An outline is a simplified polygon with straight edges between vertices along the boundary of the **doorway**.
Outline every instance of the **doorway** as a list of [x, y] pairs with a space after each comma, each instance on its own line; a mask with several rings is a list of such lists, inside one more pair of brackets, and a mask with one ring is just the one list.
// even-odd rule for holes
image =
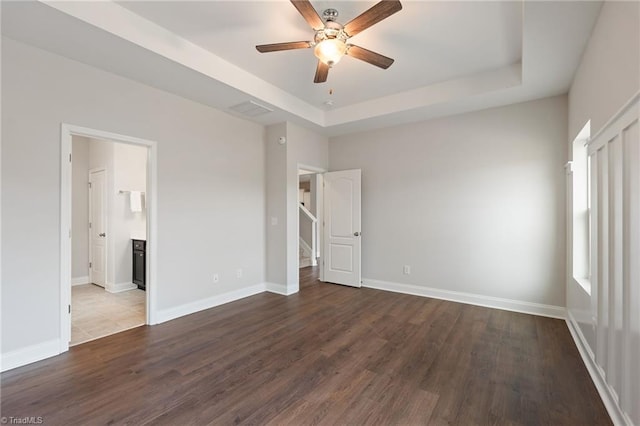
[[[69, 346], [145, 324], [153, 324], [155, 316], [155, 216], [156, 144], [151, 141], [90, 129], [63, 124], [61, 135], [62, 154], [61, 163], [61, 352], [68, 350]], [[145, 282], [137, 285], [133, 268], [133, 241], [144, 242], [146, 257], [143, 262]]]
[[[328, 282], [356, 287], [362, 287], [361, 255], [361, 170], [357, 169], [329, 172], [316, 170], [298, 165], [298, 203], [299, 211], [298, 220], [299, 286], [303, 282]], [[315, 264], [305, 261], [305, 256], [314, 256]]]
[[134, 241], [146, 241], [146, 210], [144, 204], [146, 185], [148, 148], [106, 140], [76, 136], [72, 136], [72, 231], [71, 235], [72, 257], [71, 318], [71, 346], [123, 331], [146, 323], [146, 303], [144, 282], [139, 285], [134, 285], [134, 264], [137, 259], [132, 248]]
[[298, 249], [299, 269], [316, 266], [321, 255], [321, 246], [320, 242], [321, 222], [319, 219], [321, 217], [322, 195], [321, 187], [322, 175], [314, 171], [300, 168], [298, 171]]

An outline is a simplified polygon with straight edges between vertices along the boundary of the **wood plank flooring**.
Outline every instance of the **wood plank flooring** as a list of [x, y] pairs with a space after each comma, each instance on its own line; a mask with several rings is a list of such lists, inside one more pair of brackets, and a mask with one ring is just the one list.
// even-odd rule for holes
[[144, 326], [74, 347], [68, 353], [1, 374], [2, 417], [42, 416], [45, 425], [99, 424], [220, 425], [236, 424], [269, 425], [421, 425], [607, 425], [611, 422], [563, 321], [407, 295], [318, 283], [315, 268], [301, 269], [301, 293], [288, 297], [264, 293], [152, 327]]

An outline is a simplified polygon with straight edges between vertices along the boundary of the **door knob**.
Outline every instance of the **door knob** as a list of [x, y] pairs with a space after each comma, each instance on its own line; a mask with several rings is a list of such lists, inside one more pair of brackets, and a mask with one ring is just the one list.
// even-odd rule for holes
[[98, 236], [101, 237], [106, 237], [106, 233], [99, 233]]
[[356, 236], [356, 237], [361, 235], [361, 233], [356, 231], [355, 233], [354, 231], [354, 236]]

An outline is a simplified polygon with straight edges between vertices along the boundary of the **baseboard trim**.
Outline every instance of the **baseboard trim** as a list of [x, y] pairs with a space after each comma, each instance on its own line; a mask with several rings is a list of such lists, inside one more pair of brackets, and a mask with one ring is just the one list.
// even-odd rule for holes
[[[285, 285], [270, 283], [261, 283], [253, 286], [240, 289], [218, 295], [205, 299], [158, 311], [156, 324], [166, 322], [184, 316], [251, 296], [262, 293], [266, 291], [287, 296], [296, 292], [287, 293]], [[55, 339], [6, 353], [1, 353], [0, 364], [0, 371], [6, 371], [61, 354], [60, 349], [61, 345], [59, 339]], [[110, 287], [123, 288], [127, 285], [131, 285], [135, 288], [138, 287], [130, 283], [122, 283], [115, 286], [111, 285]]]
[[0, 370], [2, 372], [26, 365], [35, 362], [60, 354], [60, 339], [54, 339], [48, 341], [2, 354]]
[[296, 293], [298, 291], [288, 291], [287, 286], [282, 284], [270, 283], [268, 282], [264, 284], [265, 288], [265, 291], [285, 296], [288, 296]]
[[565, 308], [560, 306], [548, 305], [516, 300], [486, 296], [463, 292], [459, 292], [419, 286], [408, 284], [390, 282], [363, 278], [363, 287], [433, 298], [480, 306], [548, 317], [560, 319], [566, 319]]
[[256, 285], [232, 291], [204, 299], [162, 310], [157, 311], [157, 319], [156, 323], [161, 323], [194, 313], [228, 303], [247, 297], [261, 293], [265, 291], [265, 287], [264, 282]]
[[299, 243], [305, 254], [305, 257], [309, 259], [308, 263], [308, 265], [306, 261], [304, 262], [300, 262], [299, 266], [300, 268], [310, 266], [317, 266], [317, 256], [315, 256], [310, 246], [300, 237], [299, 238]]
[[611, 387], [607, 383], [601, 370], [595, 361], [595, 357], [584, 336], [579, 326], [570, 311], [567, 311], [567, 317], [566, 322], [570, 333], [593, 382], [609, 414], [614, 425], [624, 426], [633, 426], [631, 420], [618, 404]]
[[124, 283], [110, 284], [106, 284], [105, 290], [111, 293], [118, 293], [135, 289], [137, 288], [137, 285], [132, 283], [133, 282], [122, 282]]
[[310, 259], [308, 258], [304, 258], [301, 260], [299, 260], [299, 268], [302, 268], [312, 266], [312, 263]]
[[73, 277], [72, 280], [71, 285], [74, 286], [88, 284], [90, 283], [89, 278], [89, 276], [81, 276], [79, 277]]

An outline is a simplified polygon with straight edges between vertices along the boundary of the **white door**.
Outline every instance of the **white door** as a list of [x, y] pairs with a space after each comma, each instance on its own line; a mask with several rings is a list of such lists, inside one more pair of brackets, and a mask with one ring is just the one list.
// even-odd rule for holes
[[361, 170], [348, 170], [323, 174], [324, 178], [324, 277], [324, 281], [357, 287], [361, 287]]
[[103, 169], [90, 171], [89, 178], [89, 215], [90, 219], [89, 228], [90, 241], [89, 272], [90, 282], [105, 287], [106, 281], [107, 249], [106, 226], [106, 210], [107, 206], [106, 201], [106, 171]]

